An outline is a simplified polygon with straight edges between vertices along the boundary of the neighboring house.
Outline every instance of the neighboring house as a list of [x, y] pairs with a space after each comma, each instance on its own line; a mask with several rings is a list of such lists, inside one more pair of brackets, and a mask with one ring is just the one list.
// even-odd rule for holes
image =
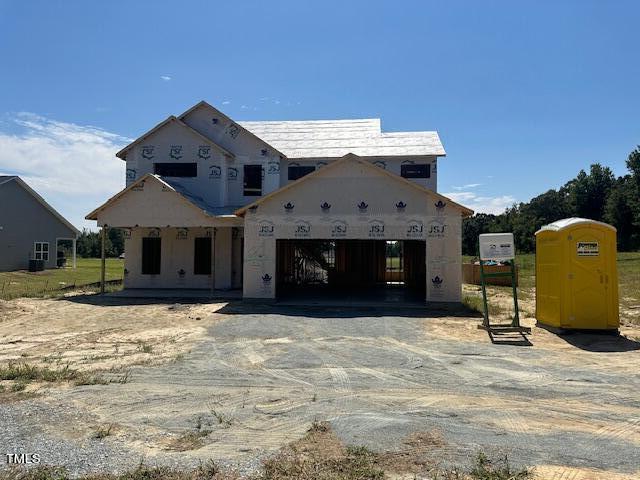
[[0, 271], [8, 271], [25, 269], [29, 268], [29, 260], [35, 259], [44, 261], [44, 268], [56, 268], [57, 262], [58, 242], [62, 240], [72, 240], [73, 267], [75, 263], [76, 240], [79, 231], [21, 179], [17, 176], [0, 176]]
[[126, 188], [89, 214], [86, 219], [97, 220], [99, 226], [125, 228], [125, 288], [198, 288], [223, 289], [242, 288], [245, 298], [275, 298], [287, 291], [304, 289], [308, 294], [321, 289], [383, 288], [392, 283], [416, 290], [428, 301], [459, 301], [461, 296], [461, 220], [474, 212], [437, 193], [437, 160], [446, 153], [436, 132], [381, 132], [380, 119], [315, 121], [236, 122], [205, 102], [199, 103], [178, 117], [171, 116], [116, 154], [126, 162]]

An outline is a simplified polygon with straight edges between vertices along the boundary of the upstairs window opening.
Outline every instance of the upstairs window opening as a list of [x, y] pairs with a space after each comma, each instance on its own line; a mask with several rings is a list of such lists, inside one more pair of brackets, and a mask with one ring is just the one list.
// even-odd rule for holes
[[405, 164], [401, 166], [401, 176], [405, 178], [430, 178], [431, 171], [430, 167], [432, 166], [429, 164]]
[[262, 165], [244, 165], [244, 196], [262, 196]]
[[197, 163], [154, 163], [154, 173], [164, 177], [197, 177]]
[[305, 176], [315, 171], [315, 166], [299, 166], [295, 165], [288, 167], [288, 180], [296, 180]]

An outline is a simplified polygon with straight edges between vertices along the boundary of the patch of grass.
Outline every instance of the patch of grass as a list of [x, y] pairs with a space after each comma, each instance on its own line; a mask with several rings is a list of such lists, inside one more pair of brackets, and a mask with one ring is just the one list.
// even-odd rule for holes
[[[464, 295], [462, 302], [465, 306], [471, 310], [479, 312], [480, 314], [484, 314], [484, 310], [483, 301], [481, 294], [480, 296], [474, 295]], [[488, 293], [488, 307], [490, 316], [496, 316], [504, 314], [506, 310], [499, 306], [492, 303], [490, 295]]]
[[528, 469], [519, 469], [514, 470], [509, 464], [507, 457], [494, 461], [489, 460], [484, 453], [479, 453], [476, 458], [475, 464], [468, 475], [474, 480], [524, 480], [532, 478], [532, 472]]
[[90, 375], [86, 374], [79, 377], [74, 383], [75, 386], [94, 385], [106, 385], [112, 382], [101, 375], [98, 374], [94, 375]]
[[[0, 272], [0, 298], [6, 300], [21, 297], [33, 297], [56, 296], [75, 289], [80, 289], [89, 284], [100, 282], [100, 258], [77, 258], [77, 269], [69, 268], [55, 268], [39, 272], [18, 271], [10, 272]], [[124, 274], [124, 260], [109, 257], [106, 261], [106, 281], [122, 280]], [[114, 289], [113, 285], [108, 285], [108, 289]], [[116, 289], [122, 287], [117, 285]]]
[[63, 367], [58, 369], [54, 369], [46, 367], [42, 367], [22, 362], [10, 362], [5, 366], [0, 366], [0, 380], [12, 380], [27, 383], [33, 381], [54, 382], [71, 381], [80, 378], [82, 374], [76, 370], [70, 368], [68, 364]]
[[91, 374], [81, 374], [74, 382], [74, 386], [93, 385], [107, 385], [115, 383], [122, 384], [127, 384], [130, 378], [130, 372], [131, 371], [127, 370], [120, 376], [108, 378], [101, 374], [89, 375]]
[[0, 470], [0, 480], [73, 480], [79, 478], [86, 480], [239, 480], [239, 476], [235, 473], [222, 470], [216, 463], [210, 460], [191, 470], [181, 470], [168, 467], [152, 467], [141, 464], [136, 468], [120, 474], [92, 474], [80, 477], [72, 477], [64, 467], [40, 466], [28, 469], [16, 467], [10, 469]]
[[377, 466], [377, 454], [362, 446], [344, 447], [332, 431], [327, 423], [315, 421], [311, 426], [306, 435], [298, 441], [282, 449], [280, 453], [264, 461], [262, 471], [253, 478], [258, 480], [376, 480], [385, 478], [385, 472]]
[[142, 352], [143, 353], [149, 354], [153, 352], [153, 346], [149, 344], [141, 343], [138, 346], [138, 350]]
[[185, 451], [196, 450], [204, 446], [204, 439], [212, 432], [209, 430], [197, 430], [186, 432], [179, 437], [173, 440], [168, 447], [167, 450], [176, 451]]

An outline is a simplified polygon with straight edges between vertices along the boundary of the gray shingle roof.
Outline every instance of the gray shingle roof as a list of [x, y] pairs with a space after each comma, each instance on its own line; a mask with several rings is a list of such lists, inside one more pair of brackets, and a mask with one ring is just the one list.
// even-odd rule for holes
[[7, 182], [15, 179], [19, 177], [12, 175], [0, 175], [0, 185], [1, 185]]
[[153, 175], [172, 188], [186, 199], [209, 215], [214, 216], [233, 215], [235, 210], [239, 208], [238, 206], [225, 206], [223, 207], [213, 206], [200, 196], [193, 193], [176, 178], [170, 178], [162, 177], [158, 175]]
[[242, 126], [283, 153], [289, 158], [338, 158], [350, 153], [362, 156], [400, 156], [427, 155], [442, 156], [447, 155], [436, 131], [413, 132], [381, 132], [380, 119], [357, 119], [353, 120], [284, 121], [261, 121], [237, 122]]

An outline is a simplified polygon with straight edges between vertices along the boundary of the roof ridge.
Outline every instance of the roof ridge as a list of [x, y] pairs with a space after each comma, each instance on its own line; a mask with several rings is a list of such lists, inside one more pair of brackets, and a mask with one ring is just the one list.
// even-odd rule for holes
[[322, 119], [292, 120], [246, 120], [238, 121], [237, 123], [280, 123], [312, 123], [329, 122], [333, 123], [338, 122], [373, 122], [381, 122], [381, 118], [377, 117], [365, 117], [363, 118], [356, 118], [350, 119], [346, 118], [338, 119], [332, 119], [328, 118]]

